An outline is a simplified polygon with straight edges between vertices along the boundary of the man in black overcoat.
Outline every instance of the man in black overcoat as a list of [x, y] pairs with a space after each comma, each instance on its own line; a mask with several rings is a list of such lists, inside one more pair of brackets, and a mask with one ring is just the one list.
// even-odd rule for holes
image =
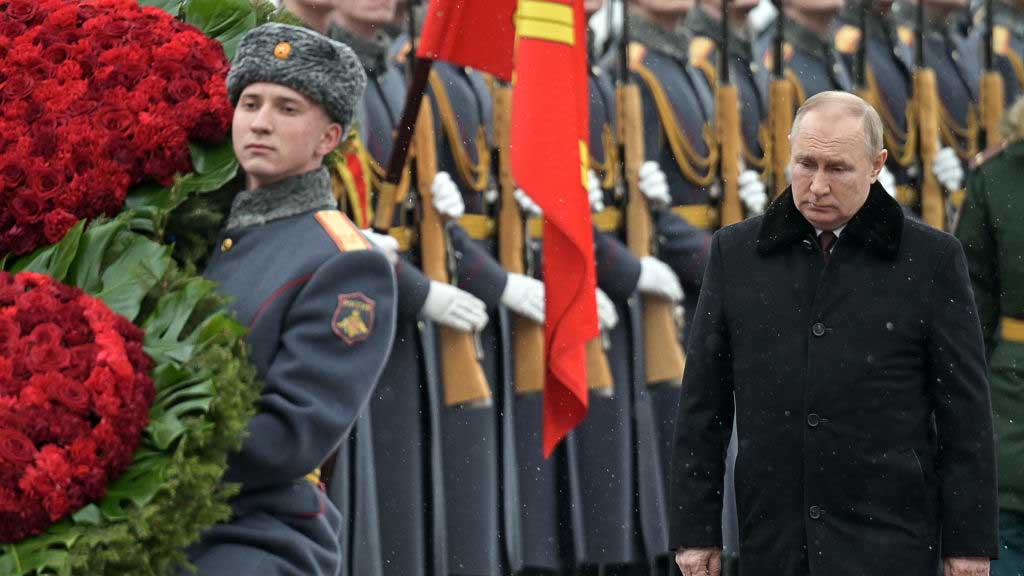
[[908, 219], [876, 180], [886, 160], [879, 115], [859, 97], [839, 92], [824, 92], [807, 100], [798, 112], [791, 136], [792, 185], [763, 215], [716, 232], [690, 338], [690, 348], [675, 437], [671, 480], [670, 541], [683, 576], [717, 574], [720, 568], [722, 485], [726, 447], [736, 415], [739, 448], [735, 476], [740, 533], [740, 573], [798, 576], [896, 575], [935, 576], [943, 563], [946, 576], [987, 575], [989, 559], [998, 555], [996, 485], [992, 422], [982, 337], [962, 248], [956, 238]]

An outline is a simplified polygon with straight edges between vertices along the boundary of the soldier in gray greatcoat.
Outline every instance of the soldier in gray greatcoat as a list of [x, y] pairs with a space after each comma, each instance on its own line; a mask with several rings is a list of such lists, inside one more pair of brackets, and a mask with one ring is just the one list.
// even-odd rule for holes
[[349, 126], [367, 80], [351, 49], [304, 28], [268, 23], [243, 36], [228, 81], [229, 97], [236, 106], [233, 127], [234, 148], [246, 177], [246, 189], [237, 196], [204, 276], [220, 283], [221, 292], [233, 298], [231, 309], [248, 329], [247, 342], [264, 388], [242, 451], [232, 457], [224, 480], [241, 484], [241, 493], [233, 500], [233, 520], [210, 528], [187, 552], [202, 576], [232, 573], [268, 576], [334, 576], [343, 563], [338, 538], [341, 522], [339, 511], [325, 495], [318, 471], [349, 434], [354, 421], [366, 405], [391, 349], [395, 323], [395, 280], [391, 265], [337, 208], [323, 160]]

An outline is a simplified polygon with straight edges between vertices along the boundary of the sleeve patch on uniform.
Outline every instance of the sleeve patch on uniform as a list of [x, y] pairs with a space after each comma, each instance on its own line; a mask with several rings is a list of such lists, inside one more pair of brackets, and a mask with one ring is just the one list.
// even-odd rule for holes
[[374, 327], [375, 311], [375, 301], [362, 293], [358, 292], [338, 295], [338, 304], [332, 318], [332, 330], [340, 339], [350, 346], [366, 340], [372, 333]]

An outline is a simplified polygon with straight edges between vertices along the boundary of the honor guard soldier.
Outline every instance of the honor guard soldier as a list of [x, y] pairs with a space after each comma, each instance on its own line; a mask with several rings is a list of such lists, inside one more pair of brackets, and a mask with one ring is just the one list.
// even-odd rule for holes
[[[376, 493], [377, 517], [355, 529], [369, 531], [368, 537], [354, 534], [358, 555], [368, 554], [371, 543], [379, 541], [383, 574], [444, 574], [447, 570], [444, 519], [444, 493], [441, 478], [439, 379], [436, 361], [438, 352], [432, 326], [419, 323], [425, 320], [465, 332], [481, 330], [488, 320], [484, 302], [450, 284], [430, 280], [420, 270], [416, 186], [409, 186], [404, 197], [396, 198], [396, 216], [387, 238], [395, 243], [399, 256], [395, 264], [398, 287], [398, 321], [395, 346], [370, 406], [375, 471], [370, 482]], [[353, 0], [337, 1], [330, 36], [353, 47], [368, 76], [368, 87], [356, 114], [357, 131], [343, 147], [346, 157], [335, 167], [343, 183], [342, 202], [359, 226], [369, 228], [391, 150], [407, 92], [403, 72], [388, 54], [394, 40], [379, 32], [384, 25], [394, 21], [396, 0], [369, 5]], [[453, 186], [445, 173], [435, 178], [438, 186]], [[352, 570], [353, 575], [371, 573], [365, 568]], [[372, 239], [382, 236], [368, 233]]]
[[544, 324], [544, 285], [533, 277], [505, 271], [495, 257], [497, 246], [497, 228], [492, 215], [498, 198], [492, 161], [494, 145], [491, 92], [486, 78], [477, 71], [440, 61], [434, 63], [427, 93], [434, 115], [438, 169], [450, 173], [456, 186], [435, 187], [432, 202], [437, 211], [448, 220], [446, 228], [454, 258], [452, 264], [460, 286], [484, 302], [492, 321], [478, 334], [484, 374], [491, 393], [477, 402], [447, 403], [442, 415], [443, 465], [446, 494], [447, 538], [450, 574], [483, 575], [514, 572], [520, 568], [519, 518], [513, 408], [514, 370], [511, 352], [510, 311], [527, 321]]
[[247, 339], [263, 387], [257, 415], [253, 419], [242, 451], [231, 458], [225, 480], [241, 484], [241, 492], [233, 502], [233, 520], [210, 528], [187, 553], [202, 575], [247, 574], [301, 576], [338, 574], [342, 561], [338, 538], [342, 518], [320, 484], [319, 469], [345, 439], [370, 396], [391, 349], [395, 323], [396, 291], [392, 265], [336, 207], [329, 176], [321, 163], [350, 125], [367, 80], [356, 57], [349, 48], [306, 29], [280, 24], [268, 24], [249, 31], [241, 41], [227, 82], [229, 95], [234, 106], [233, 144], [246, 178], [246, 189], [238, 194], [204, 275], [220, 284], [240, 322], [249, 327]]
[[[832, 27], [844, 4], [843, 0], [794, 0], [784, 4], [785, 15], [783, 57], [786, 74], [794, 86], [796, 107], [800, 105], [808, 98], [820, 92], [833, 90], [852, 91], [853, 85], [847, 70], [832, 46]], [[765, 65], [771, 67], [774, 61], [774, 48], [770, 48], [764, 59]]]
[[[651, 188], [644, 190], [655, 209], [654, 218], [659, 245], [658, 257], [671, 266], [687, 294], [698, 295], [711, 234], [719, 223], [716, 201], [717, 191], [717, 151], [711, 122], [714, 117], [713, 96], [700, 76], [688, 63], [689, 37], [681, 32], [680, 24], [685, 16], [686, 3], [665, 4], [648, 0], [630, 0], [629, 65], [641, 92], [645, 158], [657, 163], [654, 169], [664, 170], [669, 188], [659, 196], [650, 195]], [[674, 381], [652, 386], [649, 391], [655, 415], [660, 473], [667, 474], [680, 382]], [[642, 181], [652, 169], [650, 164], [641, 168], [639, 177]], [[686, 301], [688, 318], [692, 313], [693, 297]]]
[[[963, 175], [969, 163], [978, 152], [980, 145], [979, 136], [981, 120], [978, 104], [981, 57], [977, 43], [963, 37], [955, 27], [949, 23], [949, 17], [968, 6], [967, 0], [922, 0], [925, 6], [924, 55], [924, 66], [934, 71], [937, 82], [938, 102], [938, 118], [941, 146], [950, 148], [961, 163], [961, 171], [939, 178], [950, 197], [950, 210], [955, 213], [963, 199]], [[918, 9], [916, 3], [897, 2], [894, 8], [900, 25], [898, 31], [900, 42], [915, 51], [917, 41], [916, 18], [909, 17]]]
[[[993, 23], [992, 38], [994, 54], [994, 66], [1003, 79], [1005, 109], [1009, 109], [1024, 92], [1024, 4], [1018, 0], [992, 0], [984, 4], [993, 8], [992, 19]], [[983, 46], [986, 36], [985, 25], [977, 21], [971, 33], [973, 43]], [[984, 13], [984, 9], [977, 15], [976, 20], [981, 20]]]
[[966, 253], [974, 295], [985, 340], [995, 428], [999, 499], [1000, 558], [991, 565], [991, 576], [1013, 576], [1019, 574], [1024, 562], [1024, 467], [1024, 402], [1019, 394], [1024, 384], [1024, 292], [1024, 264], [1020, 257], [1024, 247], [1024, 204], [1017, 183], [1024, 165], [1024, 101], [1018, 101], [1004, 117], [1002, 135], [1005, 145], [989, 150], [978, 158], [968, 181], [966, 198], [956, 233]]
[[[657, 257], [669, 265], [690, 297], [685, 301], [686, 319], [691, 317], [703, 274], [711, 232], [719, 226], [718, 151], [712, 125], [714, 117], [714, 95], [697, 70], [689, 65], [688, 49], [690, 38], [680, 26], [690, 4], [686, 2], [665, 3], [648, 0], [629, 0], [628, 65], [640, 91], [644, 156], [649, 162], [640, 167], [637, 177], [640, 182], [658, 180], [664, 170], [665, 186], [640, 186], [653, 210], [654, 236], [657, 240]], [[661, 484], [656, 490], [659, 497], [667, 495], [666, 481], [681, 380], [659, 381], [651, 375], [654, 350], [646, 344], [645, 380], [649, 387], [638, 395], [637, 411], [649, 401], [654, 418], [652, 434], [657, 447], [657, 459], [650, 470], [640, 471], [640, 479], [654, 472]], [[645, 522], [641, 525], [648, 548], [644, 562], [667, 564], [666, 549], [653, 550], [651, 544], [665, 538], [664, 504], [658, 510], [657, 522]], [[637, 434], [642, 434], [643, 415], [637, 412]]]
[[[914, 56], [910, 47], [900, 41], [891, 13], [893, 0], [859, 0], [848, 3], [840, 18], [834, 37], [834, 44], [855, 84], [855, 91], [878, 111], [883, 122], [885, 146], [889, 153], [885, 169], [879, 174], [879, 181], [887, 191], [912, 213], [920, 214], [920, 170], [917, 141], [917, 115], [907, 113], [914, 107], [913, 92]], [[932, 171], [947, 190], [958, 190], [962, 184], [963, 172], [956, 154], [951, 148], [946, 147], [939, 150], [932, 162]], [[861, 82], [857, 81], [856, 61], [860, 50], [865, 56], [864, 77]]]
[[[889, 152], [885, 169], [879, 174], [879, 183], [905, 207], [918, 207], [919, 197], [914, 175], [917, 168], [916, 125], [910, 125], [908, 111], [912, 107], [914, 61], [910, 48], [899, 41], [896, 28], [890, 17], [893, 0], [856, 0], [848, 2], [840, 17], [834, 37], [835, 50], [840, 54], [855, 85], [854, 90], [878, 111], [883, 122], [885, 147]], [[863, 85], [858, 85], [856, 69], [859, 50], [865, 57]]]
[[[768, 122], [769, 100], [768, 94], [769, 72], [755, 57], [746, 21], [749, 14], [759, 3], [754, 0], [731, 0], [729, 4], [730, 21], [728, 25], [729, 41], [729, 64], [731, 83], [737, 86], [739, 96], [742, 156], [742, 163], [763, 177], [770, 166], [770, 161], [766, 153], [769, 146]], [[689, 50], [690, 63], [701, 72], [712, 91], [717, 89], [720, 64], [720, 50], [727, 31], [721, 20], [721, 3], [725, 0], [701, 0], [694, 9], [689, 12], [684, 23], [685, 28], [692, 37]], [[758, 188], [748, 187], [748, 195], [743, 197], [749, 214], [760, 214], [765, 204], [754, 193]]]

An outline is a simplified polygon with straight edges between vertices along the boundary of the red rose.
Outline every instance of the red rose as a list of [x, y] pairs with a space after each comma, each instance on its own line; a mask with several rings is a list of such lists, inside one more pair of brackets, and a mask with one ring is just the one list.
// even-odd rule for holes
[[16, 38], [24, 34], [27, 29], [27, 26], [21, 22], [10, 20], [0, 22], [0, 36], [11, 38]]
[[[30, 177], [30, 186], [41, 198], [46, 199], [52, 198], [59, 190], [64, 183], [62, 175], [53, 169], [43, 168], [33, 172]], [[51, 146], [56, 147], [56, 143], [54, 141]]]
[[33, 19], [37, 13], [37, 0], [10, 0], [6, 13], [6, 17], [19, 22], [27, 22]]
[[54, 243], [59, 242], [72, 227], [76, 224], [78, 220], [75, 216], [63, 209], [58, 208], [46, 214], [44, 218], [44, 235], [49, 243]]
[[64, 63], [70, 56], [70, 50], [68, 46], [64, 44], [53, 44], [44, 50], [43, 57], [46, 61], [56, 66]]
[[[52, 157], [57, 150], [58, 144], [57, 133], [52, 129], [38, 129], [33, 138], [34, 142], [32, 150], [33, 154], [40, 157]], [[61, 183], [57, 182], [46, 181], [40, 189], [44, 189], [51, 190]], [[46, 184], [53, 184], [53, 187], [46, 186]], [[54, 174], [55, 172], [51, 170], [48, 174]]]
[[79, 4], [77, 9], [79, 21], [85, 21], [96, 17], [100, 12], [95, 3], [86, 1]]
[[14, 463], [25, 463], [30, 462], [35, 458], [37, 451], [35, 446], [32, 441], [20, 432], [8, 428], [0, 427], [0, 459]]
[[[18, 324], [6, 318], [0, 318], [0, 351], [9, 350], [11, 346], [19, 340], [21, 331]], [[0, 287], [0, 306], [8, 305], [22, 289], [13, 286], [8, 287]]]
[[4, 84], [1, 93], [7, 102], [25, 99], [30, 95], [35, 84], [34, 80], [28, 76], [24, 75], [18, 75], [8, 79]]
[[124, 134], [129, 132], [135, 120], [133, 115], [127, 110], [111, 107], [107, 107], [96, 112], [95, 121], [96, 127], [105, 131], [120, 134]]
[[180, 77], [171, 80], [167, 87], [166, 94], [169, 101], [175, 103], [183, 102], [196, 97], [201, 94], [202, 88], [198, 83], [190, 79]]
[[182, 76], [186, 73], [184, 66], [179, 62], [168, 60], [161, 60], [154, 63], [153, 68], [153, 72], [160, 77], [169, 80]]
[[22, 185], [26, 178], [26, 171], [24, 167], [16, 162], [18, 160], [12, 159], [0, 169], [0, 178], [6, 187], [13, 189]]
[[89, 389], [78, 382], [70, 380], [60, 377], [55, 379], [51, 382], [51, 386], [47, 391], [52, 399], [74, 411], [81, 413], [88, 412], [91, 406], [91, 398]]
[[74, 102], [68, 110], [69, 115], [74, 117], [88, 115], [94, 112], [98, 108], [99, 104], [95, 100], [84, 98]]
[[10, 208], [12, 212], [19, 221], [31, 223], [40, 221], [43, 217], [46, 206], [44, 200], [33, 190], [26, 188], [16, 195], [12, 201]]

